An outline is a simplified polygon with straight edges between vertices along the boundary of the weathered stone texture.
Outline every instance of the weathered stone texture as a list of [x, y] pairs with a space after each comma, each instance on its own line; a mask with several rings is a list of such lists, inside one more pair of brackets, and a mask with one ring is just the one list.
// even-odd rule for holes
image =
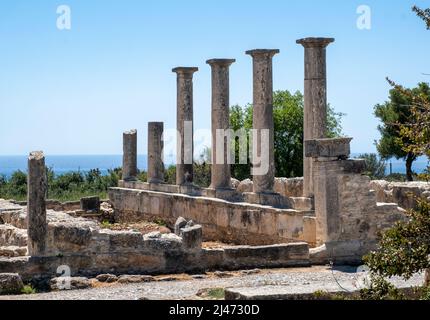
[[[335, 40], [331, 38], [306, 38], [297, 40], [297, 43], [303, 45], [305, 49], [305, 57], [304, 104], [304, 141], [314, 139], [325, 138], [327, 133], [327, 97], [326, 52], [326, 47]], [[313, 177], [312, 160], [304, 155], [304, 197], [313, 197], [314, 194], [313, 185], [314, 178]]]
[[80, 209], [84, 211], [90, 211], [99, 212], [100, 210], [100, 199], [98, 196], [95, 196], [91, 197], [85, 197], [80, 199]]
[[148, 125], [148, 170], [147, 174], [148, 178], [148, 183], [164, 183], [164, 173], [163, 150], [164, 146], [163, 137], [164, 126], [163, 122], [149, 122]]
[[269, 244], [303, 240], [303, 216], [306, 212], [290, 209], [277, 209], [272, 207], [242, 203], [235, 203], [217, 199], [149, 191], [118, 188], [112, 188], [109, 193], [110, 198], [115, 208], [117, 221], [139, 221], [144, 219], [163, 218], [172, 228], [178, 217], [190, 219], [203, 226], [203, 235], [205, 240], [221, 240], [241, 244]]
[[348, 158], [351, 152], [350, 149], [350, 143], [352, 140], [352, 138], [335, 138], [333, 139], [305, 140], [305, 156], [314, 158], [317, 157], [328, 157], [346, 159]]
[[231, 188], [231, 175], [229, 157], [229, 142], [225, 136], [219, 134], [220, 130], [224, 131], [230, 128], [230, 124], [229, 117], [230, 113], [229, 90], [229, 66], [236, 61], [233, 59], [211, 59], [206, 62], [211, 66], [212, 74], [212, 103], [211, 107], [212, 137], [212, 144], [211, 155], [212, 159], [211, 172], [211, 184], [210, 188], [216, 189], [221, 188]]
[[28, 195], [27, 199], [28, 225], [28, 250], [30, 255], [43, 255], [45, 251], [46, 245], [47, 230], [46, 209], [47, 180], [45, 162], [45, 158], [42, 152], [31, 152], [28, 161]]
[[[193, 182], [193, 126], [193, 74], [198, 71], [198, 68], [192, 67], [179, 67], [171, 70], [177, 74], [177, 130], [178, 134], [177, 141], [177, 152], [176, 175], [176, 184], [180, 185]], [[185, 132], [187, 128], [191, 132]]]
[[19, 274], [13, 273], [0, 273], [0, 295], [17, 294], [21, 294], [21, 292], [24, 287], [24, 285], [21, 278]]
[[430, 200], [430, 183], [426, 182], [390, 182], [382, 180], [375, 180], [370, 182], [370, 188], [376, 192], [377, 201], [387, 203], [396, 203], [401, 207], [405, 209], [417, 209], [417, 203], [416, 198], [421, 198]]
[[[253, 153], [253, 161], [254, 169], [265, 170], [261, 169], [267, 166], [267, 172], [261, 172], [253, 175], [253, 193], [273, 192], [274, 179], [275, 175], [274, 146], [274, 130], [273, 107], [273, 73], [272, 60], [275, 55], [279, 53], [278, 49], [272, 50], [258, 49], [245, 52], [253, 57], [253, 62], [253, 129], [256, 130], [257, 138], [253, 143], [253, 150], [257, 151]], [[263, 146], [262, 135], [264, 130], [268, 130], [269, 136], [268, 146]], [[266, 147], [269, 154], [262, 157], [262, 161], [269, 162], [264, 164], [258, 162], [258, 157], [261, 157]]]
[[132, 181], [137, 180], [137, 130], [132, 130], [123, 133], [123, 159], [122, 176], [123, 180], [128, 181]]

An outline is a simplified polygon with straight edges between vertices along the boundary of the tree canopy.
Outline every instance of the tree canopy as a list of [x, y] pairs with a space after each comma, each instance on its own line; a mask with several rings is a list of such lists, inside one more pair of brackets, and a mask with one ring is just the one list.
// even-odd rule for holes
[[[276, 176], [281, 177], [299, 177], [303, 175], [303, 129], [304, 107], [304, 99], [302, 93], [297, 91], [293, 94], [286, 90], [274, 92], [273, 104], [275, 136], [275, 156]], [[252, 103], [242, 107], [237, 105], [232, 107], [230, 113], [230, 122], [232, 130], [238, 130], [242, 128], [249, 132], [252, 128], [253, 108]], [[340, 136], [342, 132], [341, 121], [343, 114], [335, 112], [329, 104], [328, 108], [327, 125], [327, 137], [333, 137]], [[241, 180], [250, 177], [250, 160], [247, 165], [239, 164], [232, 165], [232, 176]], [[236, 145], [237, 156], [236, 163], [238, 163], [238, 146]]]
[[412, 164], [420, 154], [415, 150], [406, 148], [414, 143], [409, 136], [402, 134], [402, 129], [401, 125], [409, 123], [413, 120], [413, 112], [412, 107], [414, 103], [413, 96], [423, 96], [430, 99], [430, 86], [426, 83], [419, 83], [417, 87], [410, 89], [405, 89], [395, 86], [390, 90], [388, 100], [383, 104], [377, 104], [374, 110], [375, 116], [380, 119], [381, 123], [378, 127], [381, 136], [380, 140], [376, 144], [379, 155], [384, 159], [388, 159], [392, 157], [399, 159], [403, 158], [406, 162], [406, 174], [409, 181], [413, 180]]

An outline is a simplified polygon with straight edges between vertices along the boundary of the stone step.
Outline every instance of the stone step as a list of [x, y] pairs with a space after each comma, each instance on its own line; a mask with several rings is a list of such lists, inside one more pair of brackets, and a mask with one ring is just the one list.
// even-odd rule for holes
[[7, 224], [1, 224], [0, 227], [0, 246], [12, 246], [23, 247], [27, 246], [27, 241], [28, 237], [27, 235], [27, 231], [23, 229], [17, 228], [11, 225]]
[[26, 213], [22, 210], [12, 210], [10, 211], [4, 211], [0, 213], [0, 217], [4, 224], [7, 224], [15, 227], [21, 229], [25, 229], [27, 228], [26, 217]]
[[22, 247], [14, 246], [2, 246], [4, 247], [0, 247], [0, 257], [6, 257], [10, 258], [26, 256], [27, 254], [27, 248], [26, 246]]

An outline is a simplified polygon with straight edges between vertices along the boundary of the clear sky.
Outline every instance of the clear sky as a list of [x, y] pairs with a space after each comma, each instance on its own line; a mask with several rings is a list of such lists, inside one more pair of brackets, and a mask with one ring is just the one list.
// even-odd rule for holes
[[[339, 111], [346, 113], [343, 123], [345, 134], [354, 137], [353, 152], [375, 152], [373, 141], [378, 138], [377, 122], [372, 113], [374, 105], [386, 100], [389, 87], [385, 80], [386, 75], [407, 87], [430, 79], [422, 73], [429, 73], [430, 31], [426, 31], [424, 23], [411, 12], [412, 4], [430, 8], [430, 1], [346, 0], [170, 0], [64, 0], [60, 1], [0, 0], [0, 155], [23, 155], [33, 150], [44, 150], [46, 154], [120, 154], [122, 150], [122, 131], [134, 128], [139, 130], [139, 153], [146, 154], [147, 121], [165, 121], [165, 128], [175, 128], [176, 81], [171, 69], [176, 66], [196, 66], [201, 69], [195, 76], [194, 96], [195, 128], [210, 128], [210, 67], [204, 62], [210, 58], [237, 58], [231, 69], [231, 104], [245, 104], [252, 101], [252, 71], [251, 58], [243, 53], [248, 49], [261, 48], [277, 48], [282, 52], [274, 58], [274, 89], [303, 90], [303, 48], [295, 43], [295, 39], [311, 36], [327, 36], [336, 38], [336, 42], [328, 47], [328, 101]], [[68, 5], [71, 9], [71, 30], [57, 30], [58, 5]], [[361, 5], [368, 5], [371, 10], [371, 30], [361, 30], [357, 26], [357, 8]]]

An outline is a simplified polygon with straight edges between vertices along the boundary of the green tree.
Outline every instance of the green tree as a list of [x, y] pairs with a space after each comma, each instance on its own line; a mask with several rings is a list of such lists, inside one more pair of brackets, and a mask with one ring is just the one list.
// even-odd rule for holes
[[[427, 287], [424, 291], [423, 299], [428, 299], [429, 295], [430, 275], [430, 203], [426, 198], [418, 199], [418, 209], [409, 211], [405, 220], [396, 223], [394, 227], [384, 232], [380, 241], [378, 250], [371, 253], [364, 258], [373, 275], [380, 278], [384, 277], [401, 276], [408, 280], [414, 273], [426, 270], [426, 283]], [[430, 157], [430, 131], [429, 127], [430, 119], [430, 109], [429, 88], [428, 84], [420, 84], [415, 90], [406, 89], [401, 86], [389, 81], [397, 93], [405, 97], [407, 111], [412, 115], [403, 122], [398, 121], [399, 135], [396, 141], [401, 149], [407, 153], [424, 154]], [[430, 28], [430, 9], [423, 10], [413, 6], [413, 11], [426, 22], [428, 30]], [[374, 286], [382, 288], [383, 284]]]
[[372, 154], [365, 153], [367, 154], [362, 154], [357, 157], [360, 159], [364, 159], [366, 163], [366, 169], [364, 173], [366, 175], [373, 179], [381, 179], [385, 177], [386, 167], [386, 162], [382, 159], [378, 158], [377, 154], [371, 153]]
[[426, 83], [419, 83], [417, 87], [412, 89], [405, 89], [401, 90], [398, 86], [394, 86], [390, 91], [389, 96], [389, 100], [382, 104], [375, 105], [375, 116], [380, 119], [381, 123], [377, 128], [381, 134], [381, 138], [377, 143], [377, 150], [382, 159], [388, 159], [394, 157], [397, 159], [404, 159], [406, 164], [406, 176], [408, 181], [412, 181], [413, 177], [412, 164], [420, 154], [406, 148], [414, 143], [409, 137], [401, 134], [401, 125], [411, 122], [413, 117], [411, 106], [413, 105], [413, 100], [412, 95], [430, 97], [430, 86]]
[[[304, 111], [303, 113], [304, 101], [303, 96], [299, 91], [293, 94], [287, 90], [274, 92], [273, 104], [274, 108], [275, 148], [275, 156], [276, 176], [281, 177], [298, 177], [303, 175], [303, 123]], [[244, 128], [248, 133], [252, 128], [252, 122], [253, 108], [251, 104], [241, 107], [236, 105], [231, 108], [230, 115], [230, 125], [233, 130], [237, 130]], [[328, 106], [327, 127], [327, 137], [333, 137], [340, 136], [342, 131], [341, 123], [342, 113], [336, 113], [330, 105]], [[232, 176], [240, 180], [249, 178], [251, 165], [248, 158], [248, 165], [239, 164], [238, 144], [236, 144], [236, 164], [232, 165]]]

